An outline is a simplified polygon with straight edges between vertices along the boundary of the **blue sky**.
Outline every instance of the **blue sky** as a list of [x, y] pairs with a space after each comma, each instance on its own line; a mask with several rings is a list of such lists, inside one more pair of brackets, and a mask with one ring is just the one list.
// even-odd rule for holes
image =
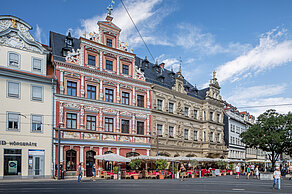
[[[214, 69], [218, 72], [218, 79], [222, 88], [221, 93], [224, 99], [238, 107], [242, 107], [258, 105], [292, 103], [292, 83], [291, 79], [292, 67], [292, 1], [278, 0], [173, 0], [123, 0], [146, 41], [154, 57], [159, 62], [165, 62], [168, 69], [172, 66], [177, 70], [180, 56], [182, 60], [182, 71], [186, 79], [200, 88], [206, 86]], [[24, 1], [14, 0], [12, 6], [10, 1], [1, 0], [0, 13], [4, 15], [14, 15], [29, 23], [33, 27], [32, 34], [40, 42], [48, 44], [49, 30], [65, 34], [70, 30], [74, 36], [78, 37], [85, 32], [97, 31], [97, 20], [104, 20], [109, 0], [82, 1], [66, 0], [37, 1], [29, 0]], [[151, 58], [119, 0], [115, 0], [113, 15], [113, 22], [122, 29], [121, 40], [129, 44], [129, 47], [134, 49], [134, 53], [141, 57], [147, 56]], [[240, 112], [246, 110], [257, 116], [268, 108], [275, 108], [278, 112], [286, 113], [292, 110], [292, 106], [281, 106], [281, 107], [247, 108], [240, 108]]]

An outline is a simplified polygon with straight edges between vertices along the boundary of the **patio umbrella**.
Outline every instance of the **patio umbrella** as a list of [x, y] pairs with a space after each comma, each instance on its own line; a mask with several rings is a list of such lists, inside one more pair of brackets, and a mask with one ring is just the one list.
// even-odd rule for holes
[[94, 156], [95, 159], [108, 161], [121, 162], [129, 162], [132, 160], [130, 159], [125, 157], [112, 153], [104, 155], [98, 155]]

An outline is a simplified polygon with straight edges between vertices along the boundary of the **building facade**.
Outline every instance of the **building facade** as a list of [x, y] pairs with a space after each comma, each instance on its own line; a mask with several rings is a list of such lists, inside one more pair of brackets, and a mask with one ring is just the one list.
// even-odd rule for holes
[[[220, 87], [215, 76], [210, 81], [209, 88], [199, 90], [195, 87], [185, 80], [180, 69], [176, 74], [172, 71], [165, 69], [163, 63], [159, 65], [150, 63], [146, 57], [144, 60], [137, 58], [136, 64], [146, 77], [146, 81], [152, 83], [152, 154], [157, 156], [157, 149], [159, 155], [172, 156], [170, 157], [183, 156], [211, 157], [215, 158], [220, 157], [225, 157], [226, 151], [223, 139], [223, 105], [220, 94]], [[158, 141], [158, 150], [157, 148]]]
[[239, 159], [245, 160], [246, 154], [246, 149], [245, 145], [241, 141], [240, 134], [245, 131], [246, 131], [246, 124], [244, 119], [236, 108], [229, 104], [225, 102], [224, 109], [224, 137], [225, 143], [228, 149], [228, 158], [231, 159]]
[[[135, 54], [129, 52], [127, 46], [122, 44], [119, 38], [121, 29], [112, 22], [113, 18], [109, 12], [105, 21], [99, 21], [98, 24], [99, 33], [90, 33], [88, 37], [81, 37], [80, 39], [72, 38], [69, 31], [67, 36], [52, 32], [50, 34], [50, 45], [52, 48], [54, 65], [58, 82], [56, 98], [56, 123], [61, 127], [61, 133], [60, 160], [67, 175], [76, 175], [76, 171], [79, 163], [81, 163], [86, 176], [91, 176], [91, 167], [95, 161], [98, 168], [108, 169], [110, 164], [106, 163], [97, 163], [94, 159], [94, 155], [102, 155], [110, 152], [123, 156], [146, 155], [150, 155], [151, 137], [151, 85], [145, 82], [145, 78], [143, 74], [135, 65]], [[55, 153], [58, 149], [57, 142], [57, 133], [55, 133]], [[57, 154], [55, 158], [55, 163], [57, 163]]]
[[0, 150], [0, 178], [13, 177], [17, 178], [38, 177], [52, 177], [52, 125], [54, 80], [48, 75], [50, 70], [47, 64], [47, 58], [49, 53], [46, 47], [35, 41], [29, 31], [33, 28], [24, 21], [14, 16], [0, 16], [0, 87], [3, 89], [0, 93]]

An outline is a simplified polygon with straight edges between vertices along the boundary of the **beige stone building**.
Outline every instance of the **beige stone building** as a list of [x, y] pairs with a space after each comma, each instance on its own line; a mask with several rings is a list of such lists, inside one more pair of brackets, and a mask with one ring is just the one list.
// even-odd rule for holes
[[223, 157], [227, 154], [227, 150], [224, 145], [223, 134], [223, 102], [220, 95], [220, 87], [215, 76], [215, 71], [213, 77], [210, 81], [209, 87], [202, 90], [199, 90], [184, 79], [180, 69], [177, 74], [164, 68], [164, 64], [150, 64], [147, 59], [136, 59], [136, 64], [144, 74], [146, 81], [153, 83], [152, 86], [152, 155], [157, 155], [157, 136], [158, 138], [158, 151], [159, 155], [164, 155], [173, 157], [180, 156], [186, 156], [209, 157], [214, 158]]
[[52, 153], [53, 93], [53, 79], [48, 76], [47, 60], [48, 52], [46, 48], [35, 40], [30, 34], [31, 26], [19, 18], [12, 16], [0, 16], [0, 89], [1, 87], [0, 97], [0, 179], [8, 177], [22, 178], [35, 177], [52, 177]]

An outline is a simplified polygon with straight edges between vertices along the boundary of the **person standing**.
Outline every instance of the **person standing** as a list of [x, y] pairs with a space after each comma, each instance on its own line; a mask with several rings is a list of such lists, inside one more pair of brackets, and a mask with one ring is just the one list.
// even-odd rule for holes
[[79, 163], [78, 168], [78, 182], [81, 182], [82, 176], [82, 172], [81, 163]]
[[255, 165], [253, 164], [252, 163], [250, 167], [251, 169], [251, 175], [254, 176], [254, 175], [255, 171], [254, 173]]
[[186, 170], [183, 164], [181, 164], [179, 172], [180, 172], [181, 177], [181, 181], [184, 181], [184, 173]]
[[239, 163], [236, 167], [236, 175], [237, 173], [236, 178], [237, 179], [239, 179], [240, 167]]
[[247, 177], [245, 178], [249, 179], [251, 170], [250, 168], [250, 164], [247, 168]]
[[95, 181], [96, 173], [95, 164], [93, 164], [92, 167], [92, 181]]
[[275, 172], [274, 170], [273, 179], [274, 177], [273, 190], [274, 188], [278, 181], [278, 189], [280, 190], [281, 181], [282, 177], [281, 174], [279, 166], [278, 168], [277, 166]]
[[256, 178], [259, 179], [259, 168], [260, 167], [256, 166], [255, 171]]

